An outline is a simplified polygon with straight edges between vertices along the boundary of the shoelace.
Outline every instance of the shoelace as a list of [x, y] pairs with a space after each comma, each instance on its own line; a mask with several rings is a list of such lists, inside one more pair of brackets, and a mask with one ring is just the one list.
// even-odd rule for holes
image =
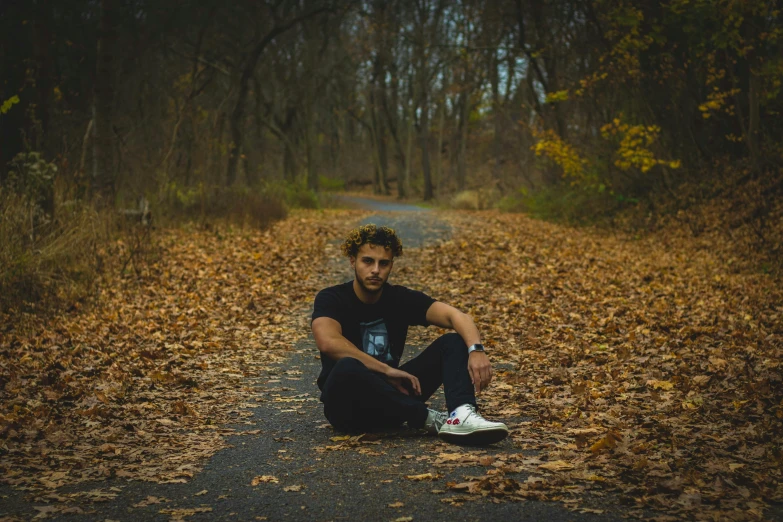
[[486, 421], [476, 410], [476, 408], [471, 405], [467, 405], [467, 409], [468, 408], [470, 412], [465, 418], [462, 422], [464, 423], [472, 416], [476, 417], [480, 420]]

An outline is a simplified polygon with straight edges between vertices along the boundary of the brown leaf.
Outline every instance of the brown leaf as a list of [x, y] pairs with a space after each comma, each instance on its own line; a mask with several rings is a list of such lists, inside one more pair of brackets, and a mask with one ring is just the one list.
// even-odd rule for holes
[[547, 470], [552, 471], [559, 471], [570, 470], [574, 468], [573, 464], [560, 460], [547, 462], [538, 466], [538, 468]]

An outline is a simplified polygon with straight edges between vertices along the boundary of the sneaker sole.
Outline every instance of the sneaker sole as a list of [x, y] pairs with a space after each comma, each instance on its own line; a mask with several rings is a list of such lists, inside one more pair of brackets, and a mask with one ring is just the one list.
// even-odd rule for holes
[[437, 435], [446, 442], [463, 445], [485, 445], [497, 443], [505, 439], [509, 434], [508, 430], [500, 428], [490, 428], [492, 429], [479, 430], [468, 433], [462, 433], [446, 432], [442, 431]]

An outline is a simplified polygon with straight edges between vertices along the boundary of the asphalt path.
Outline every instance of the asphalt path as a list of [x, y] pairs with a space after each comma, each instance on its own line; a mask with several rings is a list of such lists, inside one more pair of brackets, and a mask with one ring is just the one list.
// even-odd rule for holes
[[[315, 381], [321, 366], [313, 339], [298, 344], [284, 363], [270, 370], [261, 378], [248, 379], [247, 385], [257, 388], [258, 408], [231, 428], [252, 434], [228, 437], [231, 447], [219, 451], [190, 482], [183, 484], [159, 484], [113, 479], [58, 491], [62, 494], [99, 489], [117, 497], [101, 502], [76, 501], [71, 504], [73, 513], [53, 517], [58, 520], [265, 520], [311, 521], [366, 520], [459, 521], [501, 520], [542, 520], [563, 521], [620, 520], [606, 498], [601, 508], [610, 510], [601, 516], [573, 512], [556, 502], [498, 502], [486, 497], [453, 503], [464, 496], [447, 488], [447, 481], [463, 482], [466, 476], [485, 476], [487, 467], [434, 468], [429, 457], [445, 452], [472, 451], [487, 455], [521, 453], [509, 439], [487, 448], [456, 448], [417, 431], [403, 429], [375, 440], [353, 443], [331, 440], [342, 435], [333, 431], [324, 418]], [[362, 221], [395, 226], [410, 248], [428, 241], [447, 238], [452, 230], [426, 209], [394, 203], [394, 213], [388, 213], [387, 202], [376, 208], [374, 199], [355, 202], [380, 212]], [[0, 517], [32, 519], [45, 504], [31, 500], [26, 494], [4, 486], [0, 487]], [[345, 260], [335, 260], [335, 283], [351, 279]], [[435, 480], [417, 482], [406, 477], [433, 472]], [[441, 392], [432, 399], [432, 407], [445, 409]], [[406, 358], [415, 356], [423, 347], [407, 347]], [[166, 500], [160, 503], [143, 506], [148, 497]], [[274, 477], [254, 486], [252, 480], [260, 476]], [[504, 419], [512, 428], [525, 418]], [[524, 472], [513, 477], [524, 482]]]

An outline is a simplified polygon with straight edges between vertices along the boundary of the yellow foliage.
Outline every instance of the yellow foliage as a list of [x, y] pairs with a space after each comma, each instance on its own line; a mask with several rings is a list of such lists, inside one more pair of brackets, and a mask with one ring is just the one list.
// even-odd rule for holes
[[562, 90], [546, 94], [546, 103], [553, 103], [563, 101], [567, 101], [569, 97], [569, 93], [567, 89], [566, 90]]
[[4, 101], [0, 107], [0, 114], [5, 114], [10, 110], [12, 106], [20, 102], [19, 96], [15, 95], [10, 98]]
[[574, 178], [578, 180], [584, 178], [585, 174], [585, 168], [588, 162], [580, 156], [576, 150], [569, 144], [565, 142], [552, 130], [538, 131], [534, 129], [532, 132], [534, 137], [538, 139], [536, 144], [531, 148], [537, 156], [546, 156], [563, 169], [564, 176]]
[[717, 87], [707, 96], [707, 101], [699, 105], [698, 109], [702, 112], [702, 116], [706, 119], [710, 117], [712, 113], [717, 112], [722, 110], [728, 114], [733, 114], [733, 107], [730, 103], [730, 99], [741, 91], [738, 89], [733, 89], [726, 91], [720, 91]]
[[[639, 55], [648, 49], [653, 42], [652, 36], [641, 32], [644, 16], [642, 10], [632, 5], [622, 5], [614, 10], [612, 18], [614, 24], [604, 33], [607, 40], [616, 42], [608, 54], [612, 68], [618, 73], [628, 79], [639, 79], [642, 73]], [[606, 57], [601, 57], [603, 62]]]
[[628, 170], [632, 168], [636, 168], [645, 173], [658, 164], [674, 169], [679, 168], [681, 164], [680, 160], [672, 161], [656, 158], [650, 147], [657, 141], [661, 130], [657, 125], [631, 125], [622, 121], [621, 118], [615, 118], [612, 122], [605, 124], [601, 129], [602, 136], [606, 139], [611, 139], [616, 137], [620, 139], [619, 146], [615, 153], [614, 165], [623, 170]]

